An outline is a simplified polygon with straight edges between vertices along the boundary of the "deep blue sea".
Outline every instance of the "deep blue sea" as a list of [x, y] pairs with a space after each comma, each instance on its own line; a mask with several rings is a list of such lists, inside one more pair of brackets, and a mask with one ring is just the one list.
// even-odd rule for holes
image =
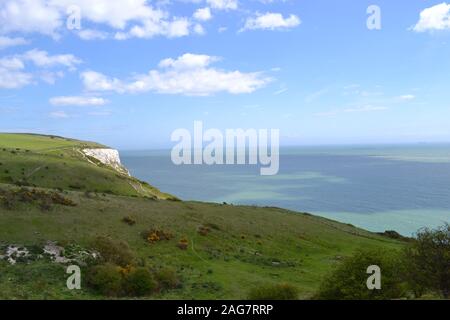
[[185, 200], [195, 200], [267, 206], [276, 206], [319, 215], [358, 226], [373, 231], [395, 230], [405, 235], [411, 235], [421, 227], [434, 227], [450, 221], [450, 145], [432, 145], [425, 144], [402, 146], [304, 147], [287, 148], [281, 149], [279, 174], [275, 176], [259, 176], [259, 166], [239, 165], [224, 166], [188, 165], [175, 166], [170, 160], [170, 150], [146, 151], [121, 151], [121, 157], [123, 162], [133, 175], [159, 188], [163, 191], [171, 193]]

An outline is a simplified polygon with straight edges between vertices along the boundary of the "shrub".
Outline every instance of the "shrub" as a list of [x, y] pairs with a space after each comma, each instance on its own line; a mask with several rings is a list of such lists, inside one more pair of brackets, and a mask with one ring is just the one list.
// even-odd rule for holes
[[422, 229], [417, 234], [416, 240], [411, 243], [405, 250], [404, 255], [404, 259], [406, 267], [406, 280], [413, 291], [416, 297], [420, 297], [427, 289], [438, 293], [447, 300], [450, 296], [450, 223], [438, 228], [433, 230], [429, 229]]
[[123, 218], [122, 221], [123, 222], [131, 226], [135, 225], [136, 224], [136, 220], [133, 218], [129, 216], [127, 216]]
[[180, 283], [179, 279], [174, 269], [168, 268], [162, 268], [155, 273], [155, 277], [158, 282], [159, 288], [162, 290], [173, 289], [179, 287]]
[[154, 243], [165, 240], [169, 240], [173, 238], [173, 234], [169, 231], [168, 231], [161, 229], [150, 229], [143, 231], [141, 234], [144, 239], [150, 243]]
[[140, 267], [131, 270], [126, 276], [124, 280], [124, 290], [128, 296], [143, 296], [150, 295], [157, 288], [157, 284], [152, 275], [146, 268]]
[[6, 209], [10, 210], [14, 209], [16, 202], [14, 195], [11, 193], [0, 190], [0, 199], [2, 203], [5, 208]]
[[106, 296], [118, 297], [123, 294], [122, 284], [123, 278], [119, 271], [119, 269], [117, 266], [110, 264], [100, 265], [94, 266], [88, 270], [87, 277], [87, 283], [89, 287], [90, 287], [99, 293]]
[[[404, 290], [401, 278], [401, 272], [398, 254], [393, 252], [384, 250], [360, 250], [350, 257], [344, 258], [330, 274], [325, 279], [321, 285], [319, 291], [314, 298], [316, 299], [335, 300], [374, 300], [395, 299], [404, 296]], [[367, 272], [367, 268], [372, 265], [380, 266], [381, 272], [382, 285], [381, 290], [369, 290], [367, 287], [367, 280], [370, 275]]]
[[189, 243], [187, 239], [185, 238], [181, 238], [183, 239], [180, 239], [177, 245], [177, 247], [181, 249], [182, 250], [186, 250], [188, 249], [188, 245]]
[[[13, 183], [17, 186], [22, 187], [28, 187], [32, 185], [27, 181], [24, 179], [16, 181]], [[23, 172], [22, 175], [24, 174]]]
[[51, 198], [53, 203], [65, 206], [76, 206], [77, 204], [70, 199], [63, 196], [55, 192], [53, 192], [49, 194]]
[[105, 236], [99, 236], [93, 241], [92, 246], [100, 255], [100, 261], [103, 262], [115, 264], [119, 266], [125, 267], [133, 264], [134, 259], [134, 255], [126, 242], [122, 241], [117, 241]]
[[39, 208], [43, 211], [50, 211], [52, 207], [52, 203], [50, 199], [46, 198], [44, 199], [42, 199], [39, 205]]
[[87, 285], [95, 291], [105, 296], [111, 297], [130, 296], [144, 296], [149, 295], [155, 291], [157, 287], [157, 282], [155, 281], [151, 272], [145, 268], [141, 267], [136, 268], [131, 266], [122, 267], [109, 263], [97, 265], [90, 268], [87, 273]]
[[[16, 202], [21, 202], [26, 203], [37, 204], [42, 210], [47, 211], [51, 209], [52, 205], [57, 204], [67, 206], [76, 206], [76, 203], [69, 199], [62, 196], [55, 192], [48, 192], [35, 189], [22, 188], [16, 191], [12, 190], [0, 192], [3, 197], [3, 202], [6, 207], [9, 208]], [[23, 185], [26, 183], [22, 181], [15, 184]]]
[[408, 237], [403, 236], [397, 232], [392, 230], [388, 230], [382, 233], [377, 233], [380, 235], [397, 240], [406, 241], [411, 241], [412, 239]]
[[200, 226], [197, 231], [199, 234], [203, 236], [207, 236], [210, 232], [211, 231], [209, 227], [205, 226]]
[[254, 288], [249, 292], [248, 299], [251, 300], [294, 300], [298, 299], [298, 290], [295, 286], [285, 283], [280, 284], [270, 285], [265, 285]]
[[217, 231], [221, 230], [220, 226], [214, 223], [207, 223], [205, 224], [204, 225], [204, 226], [214, 230], [218, 230]]
[[128, 265], [124, 267], [118, 267], [119, 273], [124, 277], [125, 277], [135, 269], [134, 266], [130, 265]]

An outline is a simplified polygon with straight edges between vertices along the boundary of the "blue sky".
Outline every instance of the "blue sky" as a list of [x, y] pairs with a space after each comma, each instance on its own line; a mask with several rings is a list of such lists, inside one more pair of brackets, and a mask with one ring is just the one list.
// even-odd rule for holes
[[[177, 128], [192, 128], [194, 120], [203, 120], [205, 128], [279, 128], [283, 145], [426, 142], [450, 142], [450, 2], [416, 0], [378, 1], [213, 0], [157, 1], [133, 0], [107, 1], [67, 0], [0, 0], [0, 131], [46, 133], [97, 141], [122, 149], [171, 147], [170, 134]], [[381, 11], [381, 30], [369, 30], [366, 25], [368, 5], [378, 5]], [[81, 29], [67, 29], [68, 13], [79, 13], [70, 4], [80, 9]]]

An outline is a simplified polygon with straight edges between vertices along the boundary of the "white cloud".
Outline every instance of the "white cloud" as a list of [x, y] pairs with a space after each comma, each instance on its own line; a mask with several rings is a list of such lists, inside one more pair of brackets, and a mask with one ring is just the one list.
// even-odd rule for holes
[[404, 101], [408, 101], [413, 100], [416, 98], [414, 95], [410, 94], [406, 94], [406, 95], [399, 96], [399, 99]]
[[[80, 8], [83, 20], [100, 25], [105, 25], [112, 29], [116, 39], [125, 39], [133, 37], [146, 38], [157, 36], [178, 37], [188, 35], [191, 24], [188, 17], [172, 17], [168, 12], [152, 7], [147, 0], [57, 0], [1, 0], [0, 5], [0, 34], [5, 34], [13, 32], [38, 33], [51, 36], [55, 38], [59, 37], [68, 15], [66, 11], [69, 6], [75, 5]], [[102, 32], [91, 30], [83, 30], [78, 33], [82, 39], [103, 39], [106, 35]]]
[[158, 66], [161, 68], [169, 68], [180, 69], [191, 69], [202, 68], [206, 67], [212, 63], [219, 60], [219, 58], [213, 56], [187, 53], [175, 59], [169, 58], [160, 61]]
[[279, 95], [284, 93], [288, 91], [288, 89], [286, 88], [282, 88], [274, 92], [274, 95]]
[[24, 45], [28, 43], [28, 41], [21, 37], [12, 38], [3, 36], [0, 36], [0, 50], [10, 47], [22, 45]]
[[205, 55], [190, 54], [188, 53], [176, 59], [164, 59], [159, 64], [159, 69], [151, 70], [146, 74], [135, 75], [133, 78], [127, 81], [108, 77], [100, 73], [93, 71], [82, 72], [81, 76], [85, 89], [89, 91], [99, 92], [104, 91], [111, 91], [119, 93], [130, 93], [153, 92], [164, 94], [175, 94], [204, 96], [222, 92], [226, 92], [232, 94], [237, 94], [250, 93], [268, 84], [272, 80], [259, 72], [245, 73], [238, 71], [226, 71], [209, 66], [214, 62], [218, 60], [218, 58]]
[[238, 0], [206, 0], [207, 3], [211, 8], [219, 10], [236, 10], [238, 7]]
[[186, 36], [190, 34], [191, 22], [186, 18], [175, 18], [171, 21], [161, 20], [148, 20], [144, 21], [141, 25], [136, 25], [131, 28], [128, 32], [117, 32], [114, 39], [120, 40], [124, 40], [135, 37], [138, 38], [152, 38], [156, 36], [165, 36], [169, 38], [174, 38]]
[[27, 85], [32, 82], [32, 75], [23, 71], [25, 67], [24, 63], [16, 57], [10, 57], [6, 58], [0, 58], [0, 89], [14, 89], [22, 87]]
[[420, 18], [418, 22], [412, 29], [417, 32], [423, 32], [437, 30], [443, 30], [450, 29], [450, 4], [443, 3], [433, 6], [423, 10], [420, 14]]
[[329, 87], [325, 87], [312, 93], [305, 97], [305, 102], [309, 104], [327, 94], [328, 92], [329, 94], [330, 89]]
[[193, 16], [196, 20], [205, 21], [212, 19], [212, 16], [211, 11], [209, 7], [204, 7], [206, 8], [201, 8], [197, 9], [193, 15]]
[[76, 65], [81, 63], [81, 60], [71, 54], [49, 55], [46, 51], [35, 49], [33, 49], [21, 55], [22, 59], [27, 60], [33, 62], [36, 66], [46, 68], [58, 66], [64, 66], [72, 70], [75, 69]]
[[1, 58], [0, 61], [0, 67], [7, 69], [11, 69], [15, 70], [20, 69], [24, 69], [25, 67], [25, 66], [22, 60], [17, 57], [7, 57], [5, 58]]
[[60, 119], [65, 119], [70, 117], [66, 112], [62, 111], [54, 111], [49, 114], [51, 118]]
[[81, 78], [83, 82], [85, 88], [90, 91], [115, 91], [121, 93], [125, 92], [124, 91], [122, 82], [118, 79], [112, 79], [100, 73], [93, 71], [87, 71], [82, 73], [81, 74]]
[[285, 18], [282, 14], [278, 13], [269, 13], [261, 14], [257, 13], [255, 17], [251, 17], [247, 19], [244, 28], [240, 31], [247, 30], [254, 30], [258, 29], [265, 30], [277, 30], [288, 29], [293, 28], [300, 25], [301, 21], [297, 16], [292, 14]]
[[64, 72], [60, 71], [56, 71], [56, 72], [45, 70], [39, 74], [40, 79], [45, 82], [49, 84], [54, 84], [58, 78], [59, 79], [60, 79], [64, 77]]
[[[74, 70], [76, 65], [82, 61], [70, 54], [54, 55], [50, 55], [45, 51], [34, 49], [21, 54], [19, 54], [7, 57], [0, 58], [0, 88], [11, 89], [15, 89], [23, 87], [32, 83], [34, 78], [38, 78], [48, 83], [54, 83], [58, 78], [62, 78], [64, 74], [61, 70], [51, 70], [54, 68], [66, 67], [70, 70]], [[28, 62], [32, 64], [37, 68], [33, 74], [25, 71]]]
[[81, 10], [83, 18], [96, 23], [102, 24], [106, 24], [115, 29], [124, 29], [129, 22], [134, 21], [141, 21], [147, 19], [152, 19], [156, 16], [160, 16], [160, 11], [156, 10], [149, 6], [147, 0], [94, 0], [49, 0], [48, 2], [55, 7], [64, 12], [69, 6], [74, 5], [79, 6]]
[[97, 30], [89, 29], [84, 29], [80, 31], [79, 30], [78, 35], [79, 37], [84, 40], [95, 40], [100, 39], [98, 40], [103, 40], [108, 38], [108, 34], [105, 32]]
[[0, 33], [18, 32], [31, 33], [36, 32], [54, 37], [58, 36], [56, 30], [62, 26], [61, 13], [56, 7], [50, 5], [48, 0], [4, 0], [0, 2]]
[[189, 20], [186, 18], [177, 18], [167, 24], [167, 28], [163, 29], [165, 35], [171, 38], [177, 37], [181, 37], [189, 35], [189, 28], [191, 24]]
[[198, 24], [197, 23], [194, 27], [194, 29], [193, 29], [196, 34], [200, 35], [204, 35], [206, 32], [202, 25]]
[[0, 67], [0, 89], [15, 89], [23, 87], [31, 83], [33, 77], [31, 74], [15, 69], [9, 69]]
[[97, 97], [75, 96], [61, 96], [57, 97], [54, 97], [49, 100], [50, 104], [51, 104], [55, 106], [100, 106], [105, 105], [108, 101], [102, 98]]

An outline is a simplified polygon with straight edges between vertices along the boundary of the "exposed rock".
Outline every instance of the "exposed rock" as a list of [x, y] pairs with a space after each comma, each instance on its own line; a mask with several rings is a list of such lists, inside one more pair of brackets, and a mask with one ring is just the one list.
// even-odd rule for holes
[[38, 248], [34, 253], [25, 247], [17, 245], [9, 245], [2, 248], [0, 246], [0, 253], [4, 252], [4, 254], [0, 254], [0, 260], [5, 260], [12, 265], [23, 262], [27, 263], [44, 258], [50, 259], [49, 260], [59, 264], [65, 264], [74, 263], [78, 265], [85, 265], [90, 261], [100, 258], [98, 252], [86, 250], [77, 245], [71, 245], [65, 248], [56, 244], [56, 242], [48, 241], [43, 248]]
[[111, 167], [120, 173], [130, 176], [130, 174], [126, 168], [121, 164], [120, 156], [118, 150], [112, 149], [102, 149], [84, 149], [82, 150], [85, 155], [93, 158], [97, 160], [103, 164]]
[[43, 249], [45, 254], [47, 254], [50, 256], [51, 260], [57, 263], [61, 263], [64, 264], [70, 262], [70, 259], [67, 259], [64, 255], [64, 248], [60, 246], [56, 245], [56, 243], [49, 241], [44, 247]]
[[61, 264], [75, 263], [79, 265], [83, 265], [89, 260], [95, 260], [99, 258], [99, 254], [97, 252], [91, 251], [86, 250], [76, 245], [72, 245], [66, 248], [59, 246], [54, 242], [48, 241], [44, 248], [44, 254], [48, 255], [53, 262]]
[[9, 263], [13, 265], [17, 263], [18, 261], [22, 259], [26, 259], [30, 254], [28, 250], [26, 248], [14, 245], [10, 245], [6, 248], [6, 252], [4, 255], [0, 255], [0, 260], [6, 259]]

